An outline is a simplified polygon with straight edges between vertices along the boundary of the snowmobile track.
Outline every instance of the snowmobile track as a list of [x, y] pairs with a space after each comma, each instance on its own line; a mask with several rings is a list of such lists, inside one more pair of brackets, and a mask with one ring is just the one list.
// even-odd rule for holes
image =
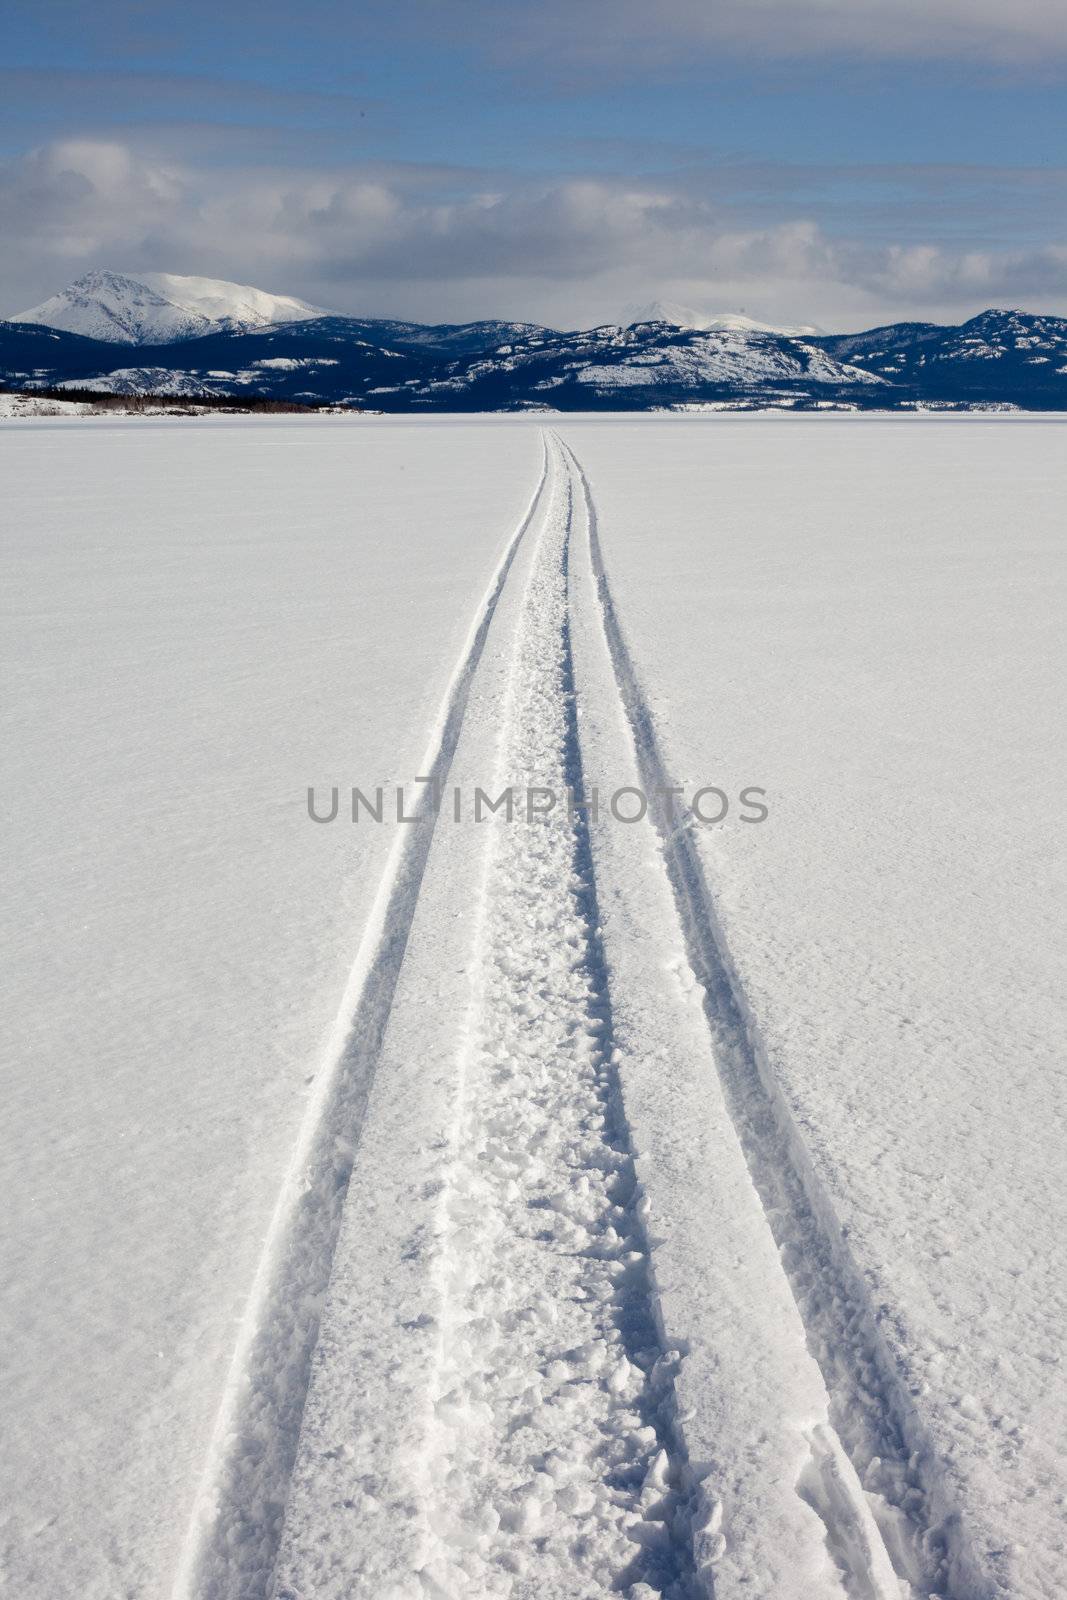
[[[584, 794], [583, 713], [618, 723], [650, 806], [644, 834], [667, 909], [704, 996], [703, 1014], [728, 1119], [718, 1112], [742, 1181], [748, 1166], [754, 1234], [770, 1254], [759, 1281], [792, 1302], [829, 1399], [829, 1421], [811, 1426], [796, 1495], [818, 1518], [847, 1600], [989, 1600], [992, 1594], [960, 1530], [948, 1478], [916, 1414], [864, 1283], [757, 1040], [692, 833], [669, 811], [667, 766], [607, 581], [592, 490], [572, 450], [544, 432], [541, 479], [476, 616], [425, 757], [417, 826], [398, 830], [276, 1211], [238, 1343], [175, 1590], [175, 1600], [234, 1600], [326, 1596], [592, 1600], [616, 1590], [687, 1600], [715, 1595], [715, 1566], [730, 1535], [712, 1484], [697, 1483], [674, 1387], [678, 1360], [658, 1300], [615, 1043], [610, 950], [603, 944], [594, 848], [601, 823], [559, 804], [549, 825], [490, 826], [444, 844], [434, 808], [467, 741], [463, 723], [497, 727], [495, 787]], [[444, 906], [477, 901], [466, 973], [468, 1018], [436, 1018], [412, 972], [428, 901]], [[431, 1112], [410, 1171], [391, 1175], [388, 1138], [354, 1161], [367, 1106], [406, 1083], [417, 1107], [420, 1059]], [[581, 639], [602, 661], [603, 688], [583, 707], [573, 652], [578, 562], [587, 588]], [[359, 1186], [396, 1228], [366, 1266], [367, 1240], [350, 1223]], [[367, 1416], [372, 1391], [390, 1398], [409, 1431], [388, 1462], [391, 1418]], [[390, 1314], [363, 1311], [359, 1298], [384, 1261]], [[351, 1518], [325, 1553], [318, 1518], [340, 1504]], [[351, 1546], [351, 1529], [383, 1544], [379, 1565]], [[398, 1329], [416, 1354], [404, 1373], [396, 1360]], [[521, 547], [523, 576], [507, 584]]]
[[665, 794], [671, 783], [654, 720], [629, 652], [606, 575], [594, 496], [574, 452], [563, 446], [586, 506], [590, 555], [609, 655], [693, 971], [705, 992], [704, 1009], [724, 1097], [814, 1356], [829, 1392], [831, 1427], [813, 1430], [810, 1461], [796, 1489], [826, 1523], [828, 1544], [854, 1600], [890, 1594], [896, 1591], [918, 1600], [937, 1594], [952, 1600], [985, 1600], [994, 1593], [966, 1542], [937, 1454], [925, 1434], [878, 1324], [878, 1318], [839, 1224], [820, 1186], [759, 1041], [725, 942], [691, 827], [679, 826]]
[[434, 834], [433, 793], [444, 785], [460, 735], [472, 683], [498, 603], [522, 541], [541, 510], [548, 479], [548, 445], [543, 433], [540, 479], [520, 523], [508, 541], [448, 686], [421, 768], [422, 786], [412, 811], [420, 825], [398, 828], [310, 1099], [299, 1138], [272, 1217], [255, 1283], [244, 1315], [174, 1587], [174, 1600], [257, 1600], [268, 1593], [284, 1515], [288, 1481], [296, 1451], [311, 1362], [361, 1124]]
[[494, 794], [535, 781], [559, 796], [553, 816], [488, 829], [469, 1046], [460, 1067], [463, 1081], [438, 1223], [440, 1324], [425, 1490], [433, 1533], [421, 1577], [430, 1594], [589, 1597], [643, 1583], [670, 1600], [698, 1600], [690, 1536], [686, 1464], [672, 1429], [672, 1360], [657, 1331], [642, 1213], [619, 1086], [589, 835], [583, 810], [564, 815], [564, 793], [583, 794], [568, 589], [575, 481], [554, 443], [556, 483], [518, 621], [500, 727]]

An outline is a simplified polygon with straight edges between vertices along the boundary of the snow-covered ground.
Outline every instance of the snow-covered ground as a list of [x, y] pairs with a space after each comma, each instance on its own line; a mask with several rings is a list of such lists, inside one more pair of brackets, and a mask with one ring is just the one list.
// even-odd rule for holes
[[1064, 674], [1064, 421], [782, 421], [764, 419], [663, 429], [581, 426], [566, 430], [594, 486], [616, 605], [660, 729], [667, 767], [678, 782], [766, 786], [771, 816], [758, 828], [727, 822], [695, 837], [763, 1069], [777, 1086], [804, 1165], [841, 1226], [926, 1441], [944, 1466], [967, 1533], [1012, 1597], [1056, 1595], [1066, 1584], [1067, 1398], [1061, 1356], [1067, 1301], [1067, 1184], [1064, 1173], [1062, 802], [1066, 778], [1060, 717]]
[[387, 827], [316, 827], [307, 818], [306, 785], [374, 783], [416, 774], [439, 699], [494, 564], [527, 505], [542, 458], [535, 430], [487, 436], [478, 426], [354, 435], [349, 421], [118, 422], [13, 423], [3, 434], [6, 679], [3, 741], [12, 815], [3, 895], [8, 949], [2, 995], [6, 1048], [3, 1158], [5, 1434], [1, 1572], [12, 1596], [85, 1599], [167, 1595], [232, 1348], [312, 1076], [328, 1041], [391, 838]]
[[[1062, 625], [1062, 421], [650, 418], [560, 420], [21, 424], [0, 436], [8, 498], [15, 845], [6, 900], [14, 952], [2, 1008], [13, 1029], [5, 1162], [8, 1399], [3, 1577], [19, 1597], [445, 1597], [830, 1600], [1051, 1600], [1063, 1592], [1065, 1204], [1056, 886], [1056, 651]], [[524, 821], [526, 787], [646, 791], [649, 813], [632, 824], [557, 803], [547, 821]], [[406, 783], [417, 824], [347, 822], [347, 790]], [[520, 791], [515, 819], [472, 820], [473, 792]], [[698, 826], [683, 805], [711, 785], [731, 802], [719, 826]], [[341, 791], [337, 821], [308, 821], [306, 785]], [[416, 773], [442, 784], [437, 824]]]
[[13, 393], [0, 393], [0, 421], [19, 418], [77, 416], [90, 414], [92, 409], [89, 403], [79, 401], [63, 400], [29, 394]]

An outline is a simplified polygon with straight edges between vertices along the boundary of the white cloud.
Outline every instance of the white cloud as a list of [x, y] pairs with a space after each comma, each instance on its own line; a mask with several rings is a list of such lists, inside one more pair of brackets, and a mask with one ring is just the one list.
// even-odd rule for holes
[[[980, 61], [1007, 66], [1048, 64], [1050, 58], [1067, 59], [1067, 17], [1062, 0], [834, 0], [632, 0], [551, 0], [534, 7], [522, 0], [498, 0], [491, 9], [479, 5], [485, 19], [485, 37], [499, 62], [517, 50], [550, 62], [554, 57], [561, 73], [576, 55], [639, 73], [660, 66], [677, 64], [695, 51], [729, 51], [780, 59], [850, 57], [912, 61], [935, 59]], [[422, 8], [424, 16], [432, 16], [433, 5]]]
[[[333, 0], [307, 0], [297, 9], [282, 0], [227, 0], [226, 18], [237, 37], [246, 29], [253, 59], [327, 46], [334, 57], [351, 62], [355, 78], [366, 47], [437, 40], [449, 50], [468, 50], [506, 66], [537, 60], [547, 78], [567, 78], [576, 68], [640, 78], [660, 66], [691, 63], [695, 54], [743, 53], [765, 60], [844, 57], [889, 61], [964, 61], [1040, 67], [1067, 61], [1067, 20], [1063, 0], [460, 0], [362, 0], [346, 7]], [[82, 9], [81, 32], [107, 49], [120, 37], [128, 51], [157, 60], [172, 52], [176, 39], [210, 39], [218, 21], [218, 0], [187, 0], [179, 7], [162, 7], [149, 0], [105, 0]]]
[[[745, 308], [755, 315], [845, 328], [896, 318], [965, 316], [987, 304], [1025, 300], [1039, 309], [1067, 312], [1067, 245], [1053, 242], [1024, 249], [956, 247], [948, 237], [863, 239], [830, 232], [816, 215], [754, 224], [695, 183], [579, 177], [549, 182], [403, 165], [297, 171], [194, 167], [152, 158], [115, 141], [70, 139], [41, 148], [0, 168], [0, 223], [6, 242], [2, 304], [12, 308], [41, 299], [90, 266], [203, 273], [250, 282], [354, 313], [411, 315], [435, 319], [514, 314], [566, 325], [609, 319], [624, 302], [662, 295], [715, 310]], [[974, 207], [975, 174], [967, 175], [966, 206]], [[951, 201], [943, 209], [950, 233]]]

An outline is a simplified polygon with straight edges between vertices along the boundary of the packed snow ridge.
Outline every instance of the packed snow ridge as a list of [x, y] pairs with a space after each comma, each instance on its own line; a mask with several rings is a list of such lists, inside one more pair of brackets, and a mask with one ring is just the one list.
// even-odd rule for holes
[[96, 339], [126, 344], [171, 343], [216, 332], [250, 330], [314, 318], [323, 314], [322, 310], [290, 296], [271, 294], [253, 287], [210, 278], [159, 273], [142, 273], [136, 277], [103, 269], [89, 272], [56, 295], [10, 319], [17, 322], [38, 324]]

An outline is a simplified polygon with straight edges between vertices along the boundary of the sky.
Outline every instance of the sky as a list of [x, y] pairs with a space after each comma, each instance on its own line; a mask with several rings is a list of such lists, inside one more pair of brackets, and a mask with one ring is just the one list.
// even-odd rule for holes
[[538, 0], [182, 0], [3, 0], [0, 64], [0, 315], [16, 315], [93, 267], [222, 276], [343, 312], [448, 321], [500, 315], [567, 327], [617, 320], [626, 307], [666, 298], [698, 309], [845, 331], [898, 319], [958, 321], [994, 304], [1067, 315], [1067, 3], [1063, 0]]

